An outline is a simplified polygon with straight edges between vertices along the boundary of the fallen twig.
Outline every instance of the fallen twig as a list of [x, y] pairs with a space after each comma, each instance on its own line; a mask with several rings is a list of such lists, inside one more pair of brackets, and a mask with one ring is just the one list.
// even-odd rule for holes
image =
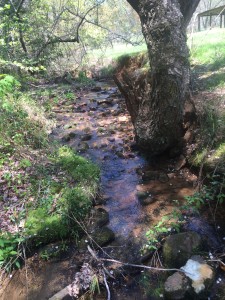
[[110, 300], [111, 299], [111, 295], [109, 287], [107, 281], [106, 276], [104, 271], [103, 270], [103, 274], [105, 286], [107, 290], [107, 300]]
[[102, 261], [106, 261], [115, 263], [126, 266], [133, 267], [141, 268], [146, 269], [160, 271], [178, 271], [184, 273], [188, 273], [183, 270], [174, 268], [172, 269], [160, 268], [147, 266], [143, 265], [139, 265], [127, 263], [122, 262], [117, 260], [111, 259], [107, 259], [101, 258]]

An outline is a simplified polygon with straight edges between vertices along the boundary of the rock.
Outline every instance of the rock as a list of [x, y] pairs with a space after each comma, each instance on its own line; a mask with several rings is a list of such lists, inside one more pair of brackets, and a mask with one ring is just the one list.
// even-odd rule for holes
[[115, 140], [115, 138], [113, 137], [109, 137], [108, 140], [110, 142], [114, 142]]
[[110, 198], [111, 197], [104, 195], [103, 195], [99, 196], [99, 197], [95, 199], [94, 204], [94, 205], [98, 206], [96, 205], [101, 205], [106, 203]]
[[186, 262], [196, 251], [201, 249], [202, 243], [201, 237], [196, 233], [191, 231], [189, 232], [180, 233], [167, 237], [163, 247], [163, 256], [166, 267], [179, 268], [185, 264]]
[[89, 145], [87, 143], [83, 142], [84, 143], [80, 143], [77, 149], [79, 153], [80, 152], [82, 153], [85, 152], [89, 149]]
[[91, 91], [94, 92], [99, 92], [103, 89], [99, 86], [96, 86], [92, 88]]
[[172, 275], [173, 276], [168, 277], [164, 285], [165, 295], [166, 299], [178, 300], [179, 299], [184, 299], [188, 291], [189, 289], [190, 291], [190, 281], [185, 275], [185, 274], [178, 272], [177, 272]]
[[168, 181], [169, 179], [166, 173], [157, 171], [147, 170], [146, 172], [145, 170], [142, 176], [142, 180], [145, 181], [154, 180], [158, 180], [163, 183]]
[[115, 235], [113, 231], [107, 227], [101, 227], [103, 228], [96, 229], [96, 231], [92, 234], [92, 238], [100, 247], [105, 245], [106, 244], [107, 244], [115, 239]]
[[154, 202], [155, 202], [156, 199], [151, 196], [149, 196], [149, 197], [145, 199], [139, 200], [140, 204], [144, 206], [151, 204]]
[[154, 202], [154, 198], [152, 196], [149, 192], [139, 191], [136, 194], [136, 195], [141, 205], [146, 206], [144, 205], [148, 205]]
[[186, 276], [192, 280], [192, 287], [194, 290], [195, 294], [198, 294], [200, 299], [203, 298], [203, 299], [207, 299], [207, 292], [212, 285], [214, 278], [214, 274], [213, 270], [209, 265], [205, 263], [203, 258], [199, 256], [192, 256], [187, 262], [181, 269], [185, 272]]
[[79, 246], [81, 249], [86, 248], [88, 244], [90, 244], [96, 249], [103, 246], [107, 244], [115, 239], [115, 235], [113, 231], [107, 227], [100, 227], [102, 228], [97, 228], [93, 231], [95, 232], [90, 233], [89, 236], [86, 236], [81, 239]]
[[73, 138], [76, 137], [76, 133], [75, 132], [71, 132], [67, 134], [62, 138], [63, 141], [68, 142]]
[[198, 218], [194, 217], [192, 217], [188, 219], [188, 220], [184, 225], [185, 230], [189, 231], [193, 231], [199, 234], [201, 237], [203, 241], [205, 247], [216, 250], [220, 248], [221, 247], [221, 243], [218, 237], [214, 227], [209, 224], [203, 219], [199, 217]]
[[109, 221], [109, 216], [108, 212], [105, 209], [101, 208], [97, 208], [99, 209], [94, 209], [93, 208], [91, 218], [90, 216], [91, 222], [90, 226], [94, 231], [94, 228], [101, 227], [108, 223]]
[[169, 181], [169, 178], [167, 174], [162, 172], [160, 172], [158, 179], [160, 182], [165, 183]]
[[87, 141], [91, 140], [92, 136], [91, 134], [83, 134], [85, 135], [81, 136], [81, 141]]

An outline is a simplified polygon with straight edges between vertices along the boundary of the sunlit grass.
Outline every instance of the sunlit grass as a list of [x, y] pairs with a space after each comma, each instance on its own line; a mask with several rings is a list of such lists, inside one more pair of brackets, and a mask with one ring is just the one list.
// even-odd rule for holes
[[106, 61], [108, 62], [116, 59], [120, 56], [126, 54], [131, 54], [146, 51], [147, 49], [147, 47], [145, 43], [144, 43], [141, 45], [134, 46], [130, 44], [115, 44], [111, 47], [108, 47], [104, 49], [100, 49], [92, 51], [89, 55], [90, 60], [93, 61], [99, 60]]
[[190, 49], [192, 63], [195, 64], [207, 65], [212, 64], [214, 65], [215, 63], [219, 64], [221, 61], [225, 63], [225, 29], [215, 28], [213, 29], [194, 33], [193, 35], [189, 35], [188, 40], [188, 45]]

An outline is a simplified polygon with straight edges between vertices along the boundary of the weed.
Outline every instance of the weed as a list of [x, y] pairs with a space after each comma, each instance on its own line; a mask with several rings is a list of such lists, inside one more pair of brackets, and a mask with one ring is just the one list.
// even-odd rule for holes
[[79, 71], [78, 76], [78, 78], [76, 78], [76, 82], [80, 84], [82, 86], [92, 86], [94, 85], [94, 81], [90, 78], [87, 77], [85, 72], [83, 71]]
[[0, 236], [0, 267], [5, 269], [8, 272], [12, 271], [15, 268], [20, 268], [21, 264], [20, 261], [22, 256], [21, 245], [24, 242], [24, 238], [19, 235], [20, 234], [1, 233]]

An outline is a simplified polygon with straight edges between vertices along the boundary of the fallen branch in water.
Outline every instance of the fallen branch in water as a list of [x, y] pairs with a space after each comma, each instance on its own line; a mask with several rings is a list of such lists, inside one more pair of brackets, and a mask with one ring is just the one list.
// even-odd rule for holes
[[172, 269], [160, 268], [147, 266], [143, 265], [139, 265], [127, 263], [122, 262], [117, 260], [111, 259], [107, 259], [101, 258], [102, 261], [106, 261], [115, 263], [125, 266], [141, 268], [146, 269], [160, 271], [176, 271], [184, 273], [188, 273], [184, 271], [183, 270], [174, 268]]

